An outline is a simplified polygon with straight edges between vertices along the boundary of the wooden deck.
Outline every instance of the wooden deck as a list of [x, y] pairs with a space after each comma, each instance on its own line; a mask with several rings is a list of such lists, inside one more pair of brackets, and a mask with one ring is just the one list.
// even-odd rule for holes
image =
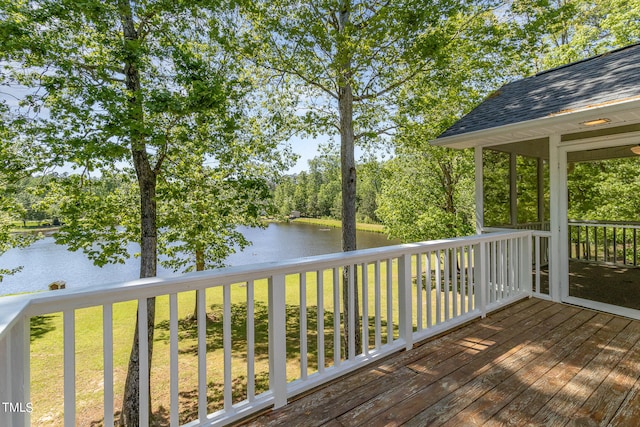
[[394, 355], [304, 396], [278, 410], [270, 411], [243, 424], [253, 426], [365, 426], [369, 427], [394, 425], [423, 426], [456, 426], [486, 425], [593, 426], [597, 425], [636, 426], [640, 425], [640, 322], [575, 307], [534, 299], [528, 299], [440, 337], [418, 345], [412, 350]]

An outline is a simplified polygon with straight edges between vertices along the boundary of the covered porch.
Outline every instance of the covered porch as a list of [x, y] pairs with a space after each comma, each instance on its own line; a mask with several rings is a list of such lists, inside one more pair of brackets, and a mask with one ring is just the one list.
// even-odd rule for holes
[[[611, 218], [570, 218], [569, 213], [572, 200], [577, 194], [571, 194], [569, 183], [576, 165], [621, 159], [640, 164], [640, 69], [640, 45], [636, 44], [598, 56], [543, 72], [531, 77], [505, 85], [436, 139], [434, 144], [455, 148], [473, 148], [475, 153], [476, 227], [479, 234], [505, 228], [537, 230], [541, 240], [533, 253], [540, 258], [541, 279], [540, 290], [553, 300], [640, 319], [638, 268], [638, 213], [622, 221]], [[493, 172], [497, 165], [501, 165], [501, 175]]]

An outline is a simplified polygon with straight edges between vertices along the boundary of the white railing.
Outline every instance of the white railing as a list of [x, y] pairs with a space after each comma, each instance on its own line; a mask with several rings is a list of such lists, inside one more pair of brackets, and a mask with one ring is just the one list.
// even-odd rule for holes
[[512, 228], [508, 226], [484, 227], [482, 233], [489, 233], [522, 230], [531, 230], [532, 259], [531, 257], [533, 278], [532, 289], [532, 294], [539, 298], [546, 299], [550, 299], [550, 262], [549, 258], [551, 237], [550, 227], [549, 222], [538, 222], [534, 223], [519, 224]]
[[[101, 423], [112, 426], [124, 372], [127, 364], [114, 356], [116, 347], [130, 345], [131, 335], [114, 334], [115, 325], [135, 318], [136, 303], [140, 311], [138, 328], [146, 330], [147, 298], [156, 297], [156, 327], [152, 366], [147, 366], [146, 345], [141, 345], [140, 425], [148, 425], [150, 398], [153, 412], [162, 412], [170, 425], [206, 426], [227, 424], [270, 406], [283, 407], [292, 396], [336, 378], [388, 354], [412, 347], [414, 343], [532, 294], [532, 230], [522, 230], [356, 251], [249, 266], [241, 266], [165, 279], [156, 278], [78, 290], [68, 290], [0, 299], [0, 401], [12, 404], [0, 408], [0, 426], [23, 426], [44, 419], [50, 424], [76, 425], [79, 414], [101, 405]], [[38, 338], [28, 324], [44, 316], [63, 332], [58, 354], [53, 346], [40, 352]], [[100, 355], [101, 371], [87, 371], [86, 358]], [[188, 323], [184, 317], [193, 312], [194, 290], [197, 294], [198, 322]], [[88, 387], [96, 398], [95, 384], [100, 384], [101, 403], [85, 398]], [[45, 397], [34, 396], [47, 376]], [[81, 333], [102, 335], [95, 340], [78, 339]], [[150, 368], [152, 372], [152, 396], [146, 391]], [[55, 369], [61, 370], [64, 379], [55, 385]], [[47, 363], [30, 364], [30, 360], [47, 356]], [[357, 347], [356, 334], [343, 332], [359, 330], [362, 344]], [[187, 371], [188, 361], [197, 368], [195, 374]], [[344, 317], [345, 294], [350, 315]]]
[[501, 231], [508, 230], [522, 230], [545, 231], [550, 231], [550, 221], [543, 221], [541, 222], [533, 222], [513, 224], [495, 225], [496, 226], [483, 227], [483, 232]]

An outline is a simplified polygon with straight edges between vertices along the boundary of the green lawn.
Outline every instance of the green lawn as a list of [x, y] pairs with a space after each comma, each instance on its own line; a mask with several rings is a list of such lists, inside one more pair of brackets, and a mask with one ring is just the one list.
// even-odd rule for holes
[[[333, 228], [341, 228], [342, 225], [340, 220], [333, 219], [317, 218], [298, 218], [292, 221], [299, 223], [313, 224]], [[359, 231], [364, 231], [384, 233], [385, 231], [383, 225], [379, 224], [357, 223], [355, 228]]]
[[47, 223], [51, 224], [51, 220], [44, 220], [42, 221], [26, 221], [26, 225], [21, 221], [14, 221], [11, 225], [11, 232], [18, 233], [22, 233], [27, 232], [31, 233], [57, 231], [59, 227], [48, 225], [41, 225]]

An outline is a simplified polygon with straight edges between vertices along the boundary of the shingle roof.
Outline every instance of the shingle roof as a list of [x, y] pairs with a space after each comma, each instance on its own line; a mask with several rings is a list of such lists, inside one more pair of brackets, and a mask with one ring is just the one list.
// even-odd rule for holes
[[629, 99], [640, 95], [640, 44], [635, 44], [584, 60], [539, 73], [533, 76], [507, 84], [492, 94], [476, 108], [462, 118], [437, 138], [441, 138], [468, 133], [541, 118], [598, 105]]

